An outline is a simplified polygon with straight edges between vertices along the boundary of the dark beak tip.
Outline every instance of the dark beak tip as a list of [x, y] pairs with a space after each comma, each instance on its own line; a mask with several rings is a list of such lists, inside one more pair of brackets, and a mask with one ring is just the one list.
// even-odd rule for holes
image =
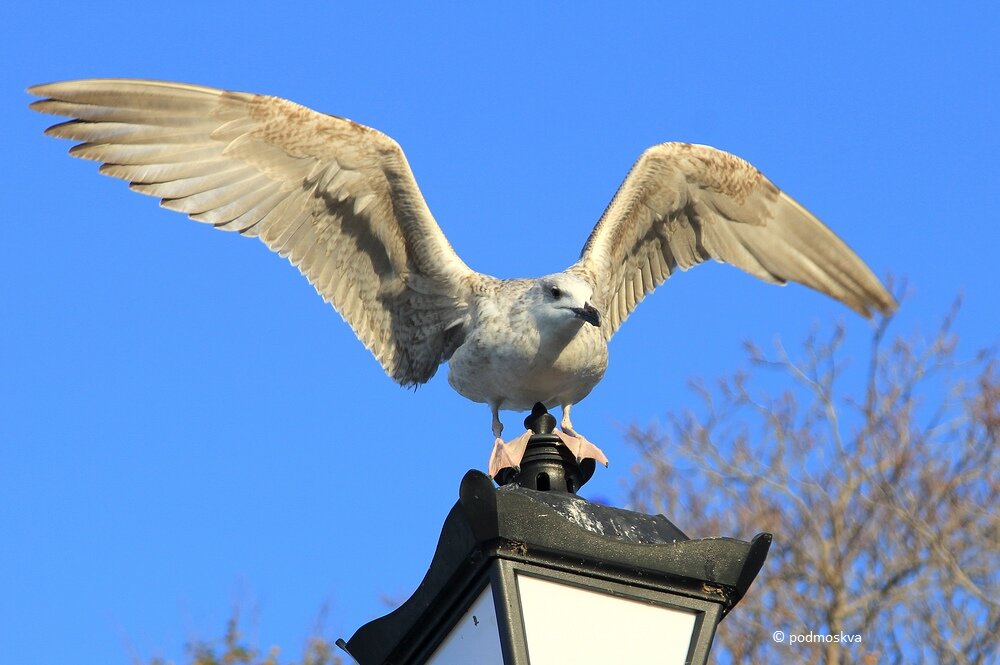
[[601, 319], [599, 311], [587, 302], [582, 310], [581, 317], [587, 322], [596, 327], [600, 327], [601, 323]]

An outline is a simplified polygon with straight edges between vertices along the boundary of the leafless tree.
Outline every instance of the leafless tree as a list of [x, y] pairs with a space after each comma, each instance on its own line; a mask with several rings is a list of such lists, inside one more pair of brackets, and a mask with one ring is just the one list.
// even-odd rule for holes
[[[235, 611], [227, 623], [225, 634], [219, 641], [198, 640], [187, 645], [184, 663], [188, 665], [283, 665], [284, 661], [279, 659], [280, 650], [277, 646], [272, 647], [265, 653], [248, 643], [241, 634], [239, 612]], [[334, 645], [317, 631], [309, 638], [300, 661], [287, 663], [289, 665], [342, 665], [343, 661], [335, 653]], [[149, 665], [173, 665], [172, 661], [167, 661], [161, 658], [154, 658], [149, 661]], [[136, 665], [142, 665], [143, 659], [135, 658]]]
[[720, 627], [712, 653], [719, 663], [996, 663], [1000, 625], [1000, 520], [998, 512], [1000, 413], [1000, 372], [992, 351], [984, 351], [965, 361], [959, 360], [953, 326], [958, 304], [932, 338], [886, 339], [887, 320], [874, 330], [866, 376], [854, 366], [843, 355], [844, 329], [810, 337], [795, 355], [778, 343], [772, 353], [747, 343], [750, 369], [719, 381], [714, 388], [695, 383], [700, 408], [672, 415], [664, 430], [633, 428], [628, 435], [642, 456], [634, 471], [633, 504], [638, 509], [666, 514], [693, 537], [771, 532], [776, 537], [764, 568], [745, 598]]

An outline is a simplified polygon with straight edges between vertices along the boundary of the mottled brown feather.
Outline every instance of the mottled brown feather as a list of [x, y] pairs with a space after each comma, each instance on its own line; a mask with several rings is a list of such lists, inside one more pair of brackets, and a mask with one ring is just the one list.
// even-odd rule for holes
[[471, 272], [457, 256], [430, 214], [399, 145], [385, 134], [343, 118], [322, 114], [280, 98], [182, 84], [141, 80], [95, 79], [34, 86], [29, 92], [46, 98], [31, 105], [36, 111], [73, 118], [47, 130], [50, 135], [84, 142], [70, 151], [75, 156], [104, 162], [100, 172], [128, 181], [134, 190], [160, 198], [162, 205], [221, 228], [261, 238], [271, 249], [290, 260], [341, 315], [392, 378], [404, 385], [424, 383], [451, 353], [465, 323]]
[[887, 314], [895, 308], [895, 301], [863, 261], [841, 240], [808, 211], [777, 188], [753, 166], [738, 157], [707, 146], [668, 142], [647, 149], [634, 165], [585, 244], [579, 261], [568, 270], [586, 279], [595, 289], [595, 304], [605, 316], [604, 333], [609, 340], [638, 303], [677, 268], [685, 270], [710, 259], [730, 263], [763, 280], [780, 284], [790, 281], [802, 283], [840, 301], [866, 317], [876, 310]]

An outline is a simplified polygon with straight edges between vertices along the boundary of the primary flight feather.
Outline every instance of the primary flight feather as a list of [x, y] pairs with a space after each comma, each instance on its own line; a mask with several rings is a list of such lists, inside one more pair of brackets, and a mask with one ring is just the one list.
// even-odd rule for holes
[[46, 130], [49, 135], [79, 141], [70, 154], [101, 162], [100, 172], [128, 181], [133, 190], [160, 198], [162, 205], [222, 229], [260, 238], [270, 249], [288, 258], [345, 320], [394, 381], [406, 386], [427, 382], [442, 362], [449, 361], [449, 383], [464, 397], [491, 405], [495, 438], [489, 473], [518, 464], [528, 433], [505, 445], [498, 410], [529, 410], [536, 402], [563, 408], [561, 439], [578, 455], [608, 462], [601, 451], [573, 430], [569, 411], [599, 383], [607, 366], [607, 342], [641, 300], [679, 268], [684, 270], [709, 259], [730, 263], [770, 283], [799, 282], [837, 299], [865, 316], [892, 311], [896, 303], [863, 261], [829, 229], [744, 160], [707, 146], [667, 143], [648, 148], [635, 164], [585, 244], [579, 261], [563, 272], [536, 279], [501, 280], [472, 271], [453, 250], [428, 209], [399, 144], [380, 132], [341, 117], [322, 114], [284, 99], [183, 84], [142, 80], [94, 79], [38, 85], [28, 91], [43, 98], [31, 104], [36, 111], [73, 118]]

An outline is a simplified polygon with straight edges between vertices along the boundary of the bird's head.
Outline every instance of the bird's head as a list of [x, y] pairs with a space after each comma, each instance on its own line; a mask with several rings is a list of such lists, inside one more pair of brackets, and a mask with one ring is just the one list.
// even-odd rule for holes
[[600, 312], [592, 305], [593, 289], [589, 284], [577, 276], [565, 272], [540, 278], [532, 290], [534, 310], [536, 317], [557, 322], [584, 322], [596, 327], [600, 327]]

